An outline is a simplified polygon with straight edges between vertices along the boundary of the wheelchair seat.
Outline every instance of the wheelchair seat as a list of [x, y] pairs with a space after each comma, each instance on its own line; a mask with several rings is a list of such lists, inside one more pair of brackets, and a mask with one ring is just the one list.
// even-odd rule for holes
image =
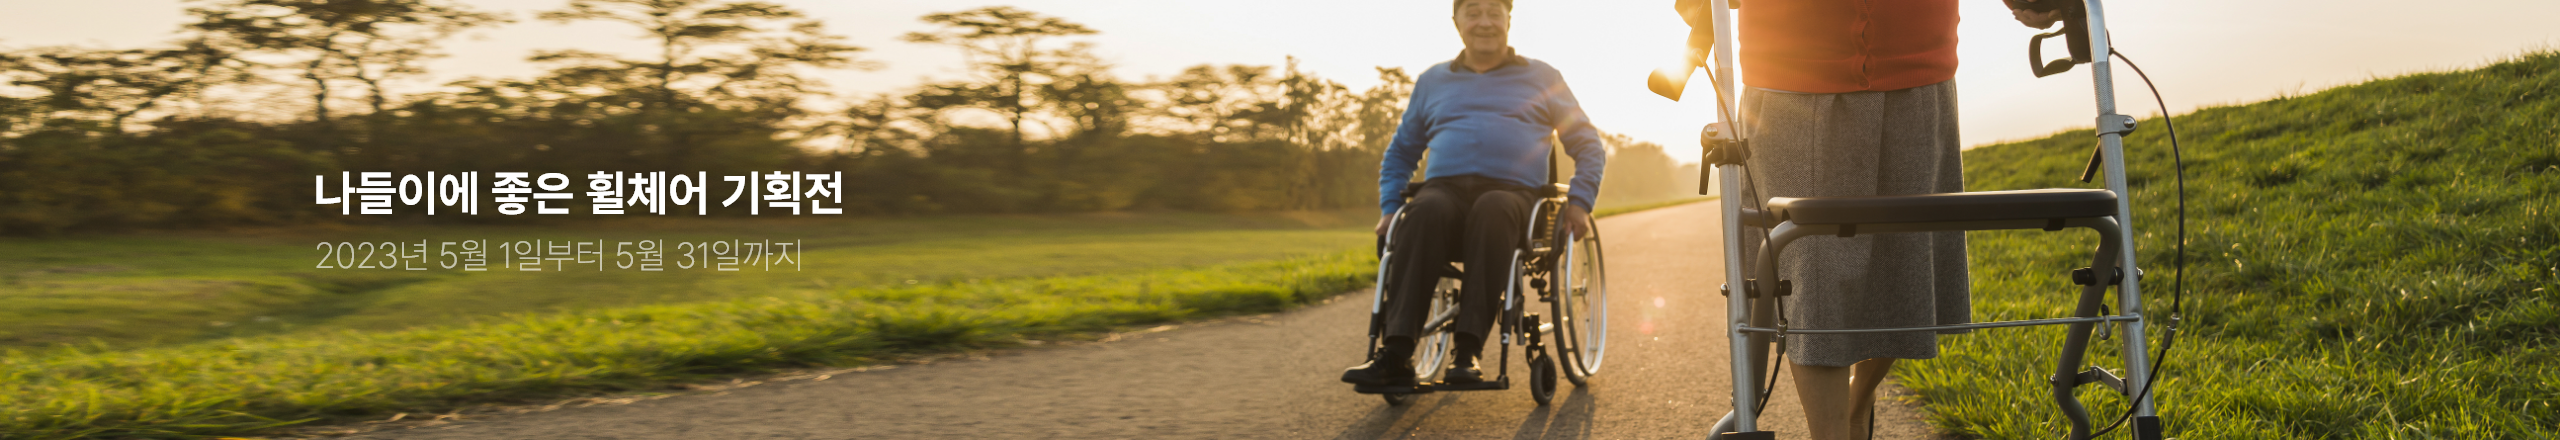
[[2101, 189], [2037, 189], [2029, 190], [1995, 191], [1890, 196], [1832, 197], [1779, 197], [1770, 199], [1766, 206], [1776, 220], [1805, 225], [1825, 225], [2057, 219], [2111, 216], [2115, 214], [2117, 196], [2113, 192]]

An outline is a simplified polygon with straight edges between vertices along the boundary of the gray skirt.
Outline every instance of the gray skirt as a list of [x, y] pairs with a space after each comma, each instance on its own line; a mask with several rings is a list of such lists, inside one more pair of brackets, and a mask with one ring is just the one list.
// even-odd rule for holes
[[[1750, 89], [1742, 102], [1752, 144], [1746, 187], [1758, 198], [1791, 197], [1899, 195], [1964, 191], [1954, 84], [1949, 82], [1896, 91], [1814, 94]], [[1900, 327], [1968, 323], [1970, 309], [1965, 237], [1963, 231], [1804, 238], [1792, 243], [1780, 257], [1779, 276], [1794, 283], [1794, 294], [1783, 301], [1790, 327], [1813, 329]], [[1869, 358], [1927, 359], [1937, 357], [1937, 333], [1918, 332], [1844, 335], [1789, 335], [1786, 354], [1798, 365], [1847, 366]], [[1747, 233], [1746, 255], [1756, 255], [1761, 236]]]

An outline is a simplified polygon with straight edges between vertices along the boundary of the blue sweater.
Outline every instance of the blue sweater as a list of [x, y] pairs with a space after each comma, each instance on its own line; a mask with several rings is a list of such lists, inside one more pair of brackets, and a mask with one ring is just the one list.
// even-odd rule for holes
[[1396, 133], [1381, 162], [1380, 191], [1383, 214], [1392, 215], [1405, 204], [1400, 195], [1425, 152], [1430, 154], [1425, 179], [1474, 174], [1531, 187], [1545, 185], [1551, 139], [1558, 139], [1575, 162], [1567, 200], [1589, 212], [1599, 189], [1607, 155], [1597, 132], [1566, 85], [1559, 72], [1545, 62], [1514, 56], [1509, 64], [1481, 73], [1453, 66], [1455, 61], [1436, 64], [1420, 75]]

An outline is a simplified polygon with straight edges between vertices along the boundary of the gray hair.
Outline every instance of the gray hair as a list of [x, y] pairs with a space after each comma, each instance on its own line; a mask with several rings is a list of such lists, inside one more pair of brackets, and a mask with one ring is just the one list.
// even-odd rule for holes
[[[1513, 0], [1492, 0], [1497, 1], [1508, 11], [1513, 8]], [[1469, 0], [1453, 0], [1453, 14]]]

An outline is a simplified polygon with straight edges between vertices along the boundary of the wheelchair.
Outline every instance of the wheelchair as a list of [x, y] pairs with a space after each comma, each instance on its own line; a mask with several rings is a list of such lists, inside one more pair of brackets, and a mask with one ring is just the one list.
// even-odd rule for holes
[[[2051, 387], [2050, 397], [2069, 422], [2069, 439], [2089, 439], [2129, 422], [2133, 439], [2156, 440], [2164, 436], [2151, 386], [2157, 377], [2144, 332], [2164, 318], [2145, 314], [2129, 199], [2122, 139], [2136, 128], [2132, 117], [2116, 113], [2108, 59], [2091, 55], [2114, 55], [2107, 42], [2099, 0], [2044, 1], [2018, 7], [2064, 12], [2063, 29], [2031, 39], [2029, 58], [2037, 77], [2060, 73], [2077, 64], [2091, 64], [2097, 97], [2097, 147], [2081, 181], [2103, 172], [2105, 189], [2052, 189], [1861, 197], [1774, 197], [1763, 202], [1743, 189], [1750, 143], [1732, 113], [1733, 64], [1728, 0], [1710, 0], [1714, 37], [1710, 75], [1723, 122], [1709, 125], [1702, 138], [1709, 177], [1720, 194], [1726, 299], [1733, 409], [1714, 426], [1709, 439], [1775, 439], [1775, 434], [1756, 426], [1774, 382], [1773, 346], [1782, 353], [1785, 335], [1911, 332], [2048, 325], [2068, 326], [2052, 376], [2039, 377]], [[2090, 229], [2100, 236], [2088, 266], [2070, 272], [2080, 291], [2074, 313], [2068, 317], [1901, 328], [1792, 328], [1780, 318], [1779, 297], [1793, 295], [1790, 281], [1779, 279], [1778, 258], [1796, 240], [1878, 234], [2011, 230], [2059, 231], [2068, 228]], [[2075, 389], [2092, 384], [2125, 396], [2130, 404], [2116, 424], [2093, 432], [2090, 417], [2077, 398]], [[2124, 375], [2096, 366], [2082, 369], [2093, 331], [2120, 339]], [[2038, 48], [2043, 39], [2067, 35], [2072, 58], [2044, 62]], [[1656, 76], [1656, 91], [1677, 100], [1679, 87]], [[1764, 237], [1756, 255], [1745, 258], [1746, 233]], [[2109, 288], [2115, 289], [2115, 311], [2109, 311]], [[2177, 330], [2172, 316], [2166, 336], [2173, 339]], [[2175, 340], [2166, 339], [2161, 356]]]
[[[1560, 368], [1564, 380], [1583, 387], [1600, 370], [1606, 346], [1606, 287], [1601, 242], [1596, 223], [1586, 238], [1568, 234], [1559, 218], [1566, 199], [1567, 185], [1553, 183], [1554, 159], [1550, 158], [1550, 184], [1531, 189], [1534, 202], [1522, 246], [1513, 250], [1509, 267], [1468, 268], [1455, 261], [1439, 267], [1437, 273], [1412, 274], [1394, 273], [1393, 231], [1403, 223], [1404, 211], [1398, 210], [1387, 234], [1378, 239], [1379, 267], [1368, 332], [1370, 360], [1375, 361], [1385, 321], [1386, 289], [1401, 276], [1435, 276], [1440, 281], [1430, 294], [1429, 313], [1413, 351], [1417, 385], [1411, 392], [1378, 394], [1390, 405], [1405, 405], [1425, 394], [1444, 391], [1509, 390], [1510, 346], [1521, 346], [1528, 365], [1527, 379], [1533, 400], [1542, 406], [1553, 402]], [[1442, 383], [1437, 380], [1451, 362], [1461, 280], [1466, 270], [1495, 270], [1510, 273], [1500, 293], [1500, 316], [1494, 320], [1499, 339], [1487, 334], [1487, 344], [1498, 342], [1494, 376], [1482, 382], [1462, 385]], [[1400, 197], [1410, 200], [1423, 186], [1419, 181], [1405, 187]], [[1550, 314], [1543, 316], [1529, 311], [1531, 300], [1546, 304]]]

